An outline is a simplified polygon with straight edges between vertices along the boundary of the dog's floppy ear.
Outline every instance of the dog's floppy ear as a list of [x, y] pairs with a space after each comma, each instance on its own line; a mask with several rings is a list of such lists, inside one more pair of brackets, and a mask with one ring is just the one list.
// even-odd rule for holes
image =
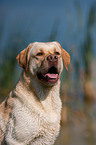
[[68, 72], [68, 66], [70, 63], [70, 57], [69, 53], [62, 48], [62, 55], [65, 67]]
[[57, 43], [59, 46], [62, 52], [62, 55], [65, 67], [68, 72], [68, 66], [70, 63], [70, 56], [68, 52], [64, 49], [63, 49], [59, 43], [58, 41]]
[[29, 56], [29, 51], [33, 44], [31, 43], [30, 43], [27, 48], [26, 48], [18, 54], [16, 58], [18, 62], [18, 63], [20, 66], [21, 67], [25, 69], [27, 71], [28, 70]]

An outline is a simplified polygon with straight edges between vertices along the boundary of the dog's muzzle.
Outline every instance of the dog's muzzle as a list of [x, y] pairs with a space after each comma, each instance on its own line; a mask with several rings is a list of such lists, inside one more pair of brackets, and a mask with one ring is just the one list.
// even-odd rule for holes
[[40, 72], [38, 73], [37, 74], [38, 79], [42, 81], [44, 83], [48, 85], [53, 85], [57, 82], [59, 73], [58, 72], [58, 56], [56, 55], [50, 55], [46, 57], [47, 63], [48, 61], [48, 66], [49, 66], [47, 70], [46, 72], [45, 70], [45, 73]]

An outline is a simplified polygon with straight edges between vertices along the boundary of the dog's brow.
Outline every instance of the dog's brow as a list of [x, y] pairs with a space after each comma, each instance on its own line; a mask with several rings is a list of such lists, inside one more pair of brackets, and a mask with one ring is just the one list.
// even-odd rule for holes
[[61, 50], [56, 47], [54, 47], [54, 52], [58, 51], [61, 52], [59, 51]]
[[43, 48], [39, 48], [38, 51], [39, 52], [43, 52], [44, 51]]
[[54, 47], [54, 51], [58, 50], [57, 49], [57, 47]]

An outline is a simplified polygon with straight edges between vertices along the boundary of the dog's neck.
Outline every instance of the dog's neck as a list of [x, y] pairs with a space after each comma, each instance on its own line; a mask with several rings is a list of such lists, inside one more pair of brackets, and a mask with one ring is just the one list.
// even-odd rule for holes
[[52, 101], [56, 110], [57, 107], [57, 111], [59, 107], [60, 109], [60, 106], [58, 106], [58, 101], [60, 101], [59, 95], [60, 87], [60, 80], [58, 80], [58, 82], [53, 86], [47, 86], [40, 82], [37, 77], [32, 76], [31, 74], [27, 73], [24, 71], [23, 71], [17, 86], [19, 86], [16, 88], [22, 89], [22, 87], [24, 87], [23, 89], [27, 92], [31, 92], [35, 95], [32, 96], [36, 96], [41, 102], [45, 110], [48, 110], [48, 108], [47, 104], [52, 104]]

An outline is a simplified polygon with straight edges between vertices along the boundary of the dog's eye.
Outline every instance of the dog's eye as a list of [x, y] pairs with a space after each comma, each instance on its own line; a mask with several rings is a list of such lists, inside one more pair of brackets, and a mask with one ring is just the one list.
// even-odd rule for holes
[[37, 56], [42, 56], [43, 54], [44, 53], [40, 52], [35, 55]]
[[60, 55], [60, 53], [59, 52], [55, 52], [56, 55]]

